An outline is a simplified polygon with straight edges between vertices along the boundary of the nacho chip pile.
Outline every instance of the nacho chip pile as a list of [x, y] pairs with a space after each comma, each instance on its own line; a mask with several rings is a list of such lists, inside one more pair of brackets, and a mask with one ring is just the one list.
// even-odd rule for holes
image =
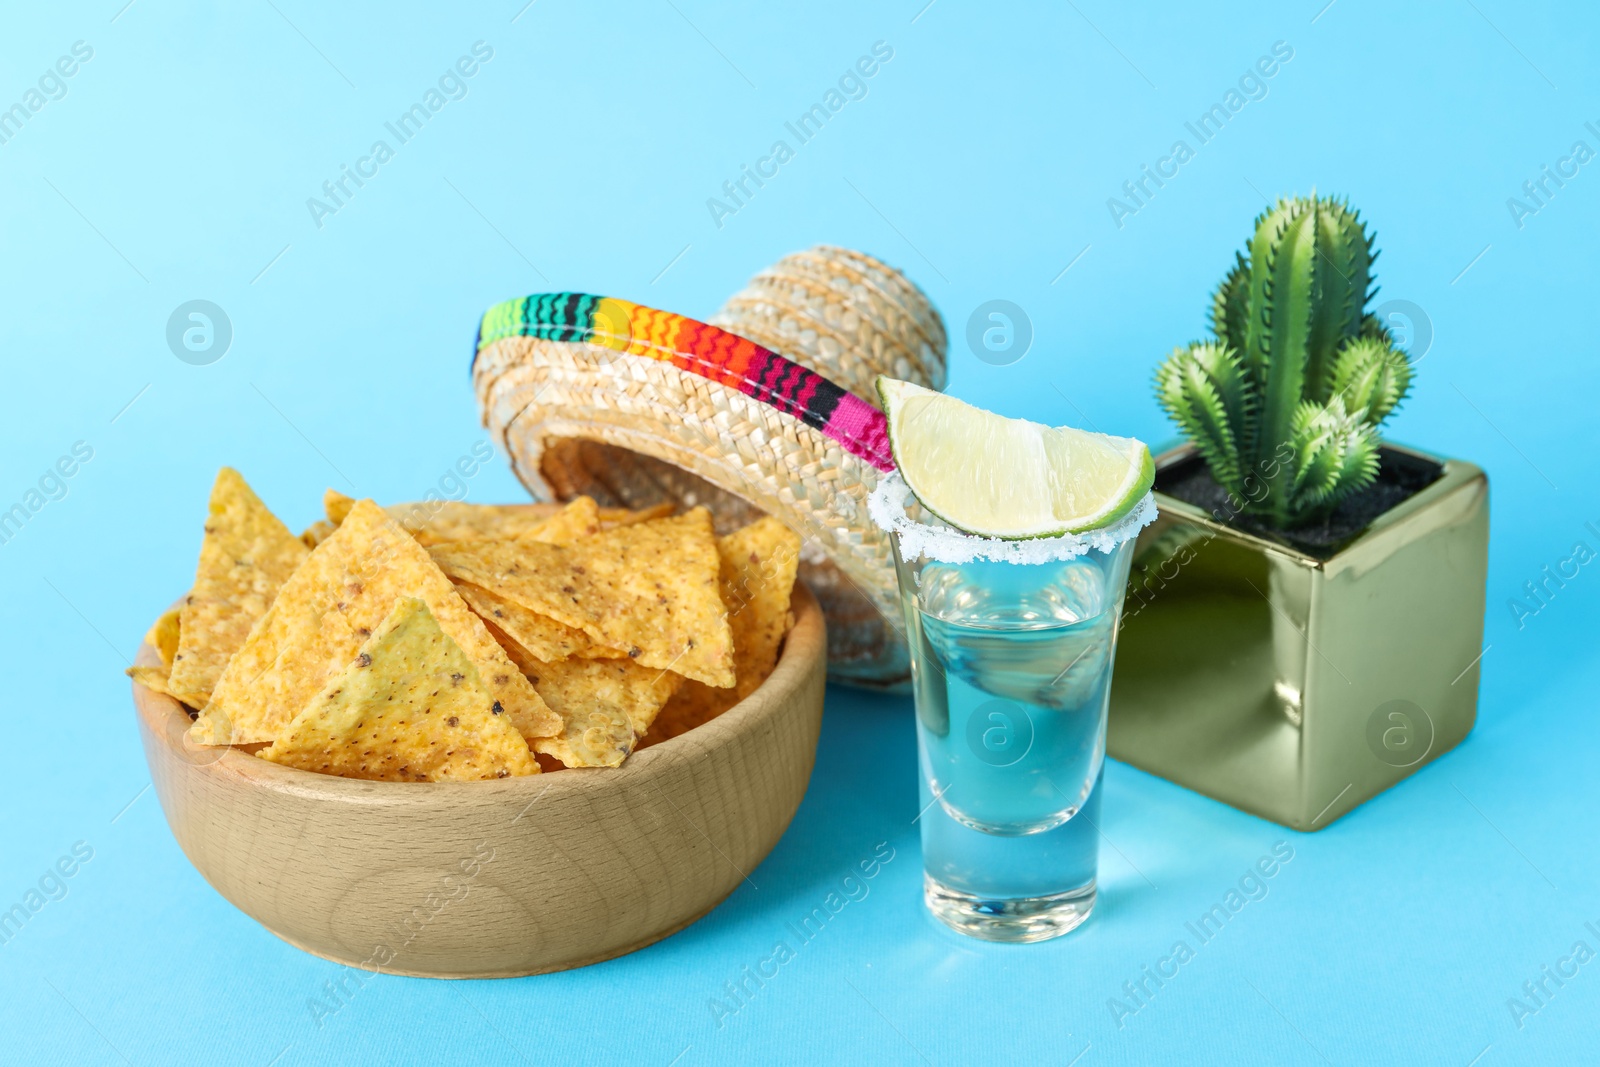
[[637, 749], [700, 726], [754, 692], [774, 667], [788, 626], [800, 540], [770, 517], [718, 539], [704, 507], [674, 517], [669, 506], [638, 511], [599, 507], [585, 496], [564, 505], [482, 505], [437, 501], [381, 507], [328, 490], [326, 516], [297, 538], [263, 505], [236, 471], [224, 467], [214, 486], [193, 590], [179, 610], [162, 615], [147, 636], [162, 665], [131, 668], [134, 679], [195, 709], [190, 739], [201, 745], [254, 745], [263, 759], [321, 773], [384, 781], [456, 781], [504, 778], [566, 767], [616, 767]]

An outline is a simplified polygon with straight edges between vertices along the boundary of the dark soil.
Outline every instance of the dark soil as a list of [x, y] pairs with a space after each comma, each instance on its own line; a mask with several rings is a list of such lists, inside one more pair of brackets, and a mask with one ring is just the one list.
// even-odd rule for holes
[[1288, 531], [1280, 531], [1251, 516], [1235, 513], [1228, 493], [1212, 477], [1207, 465], [1195, 454], [1157, 472], [1155, 489], [1206, 510], [1215, 518], [1232, 527], [1288, 545], [1321, 560], [1330, 559], [1365, 530], [1372, 521], [1436, 481], [1443, 473], [1441, 464], [1386, 447], [1380, 450], [1380, 468], [1374, 484], [1342, 501], [1328, 517]]

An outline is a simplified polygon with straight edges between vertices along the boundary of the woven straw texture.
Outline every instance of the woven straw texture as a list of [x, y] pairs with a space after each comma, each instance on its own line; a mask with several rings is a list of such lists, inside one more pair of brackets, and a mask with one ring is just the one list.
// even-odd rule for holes
[[[805, 539], [801, 572], [828, 616], [830, 673], [837, 680], [876, 686], [902, 685], [909, 677], [890, 545], [868, 515], [866, 501], [882, 474], [816, 429], [752, 396], [667, 363], [593, 343], [515, 336], [491, 342], [478, 353], [473, 375], [486, 424], [506, 448], [519, 479], [542, 500], [587, 494], [606, 504], [639, 507], [663, 501], [711, 506], [722, 530], [734, 528], [764, 512], [778, 517]], [[943, 383], [945, 333], [938, 316], [921, 292], [891, 268], [859, 253], [821, 248], [788, 257], [759, 276], [725, 307], [716, 324], [767, 347], [877, 403], [871, 380], [884, 372], [935, 386]]]
[[808, 251], [791, 254], [756, 275], [709, 322], [754, 341], [812, 369], [876, 405], [875, 378], [881, 373], [939, 390], [945, 385], [947, 340], [942, 320], [923, 293], [899, 272], [866, 254], [832, 246], [819, 246]]

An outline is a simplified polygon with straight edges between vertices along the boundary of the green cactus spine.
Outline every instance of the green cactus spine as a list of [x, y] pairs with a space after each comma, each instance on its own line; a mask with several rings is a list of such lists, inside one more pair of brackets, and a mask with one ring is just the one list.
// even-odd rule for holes
[[1341, 499], [1373, 482], [1378, 468], [1378, 425], [1397, 407], [1409, 389], [1413, 368], [1379, 321], [1364, 310], [1377, 288], [1372, 284], [1373, 238], [1347, 203], [1313, 197], [1281, 200], [1258, 218], [1247, 256], [1240, 254], [1214, 295], [1211, 316], [1214, 339], [1176, 349], [1157, 372], [1157, 395], [1165, 410], [1195, 444], [1219, 483], [1241, 502], [1242, 510], [1283, 530], [1326, 516]]

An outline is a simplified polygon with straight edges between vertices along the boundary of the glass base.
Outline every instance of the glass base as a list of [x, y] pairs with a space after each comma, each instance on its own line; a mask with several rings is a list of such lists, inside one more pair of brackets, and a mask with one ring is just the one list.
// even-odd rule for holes
[[1052, 895], [1025, 898], [987, 899], [945, 886], [925, 873], [924, 888], [925, 903], [934, 916], [957, 932], [983, 940], [1011, 943], [1027, 943], [1051, 939], [1068, 933], [1080, 926], [1091, 914], [1097, 899], [1096, 884], [1092, 881], [1086, 886]]

